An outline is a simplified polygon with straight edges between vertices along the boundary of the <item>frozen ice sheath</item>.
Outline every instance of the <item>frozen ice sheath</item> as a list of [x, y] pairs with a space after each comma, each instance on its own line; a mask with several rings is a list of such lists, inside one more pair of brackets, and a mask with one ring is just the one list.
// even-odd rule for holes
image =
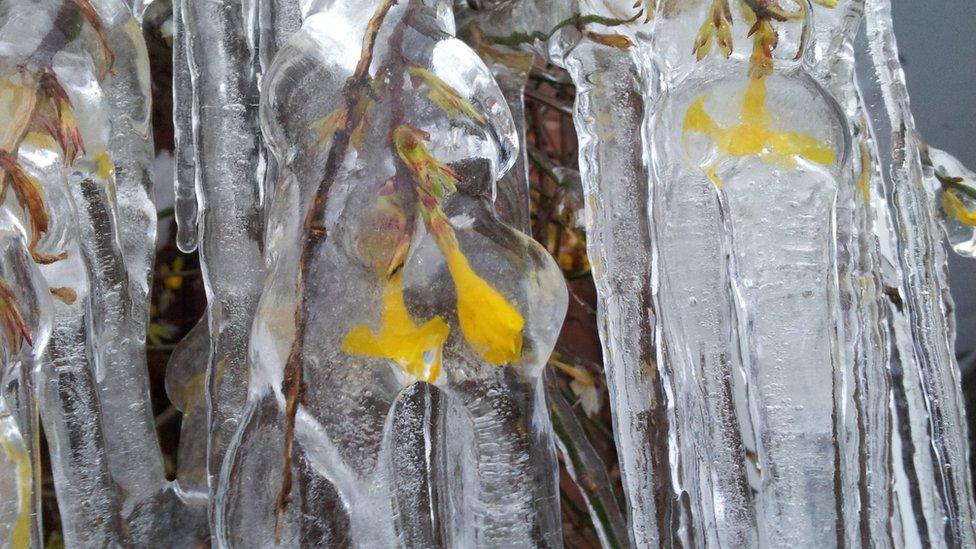
[[565, 313], [566, 291], [558, 268], [541, 247], [497, 219], [491, 205], [494, 184], [513, 163], [518, 141], [508, 107], [488, 68], [454, 34], [450, 2], [440, 0], [327, 2], [310, 12], [303, 26], [278, 53], [264, 79], [261, 118], [264, 132], [281, 170], [268, 206], [268, 259], [270, 267], [252, 334], [250, 354], [251, 383], [245, 415], [228, 453], [218, 495], [217, 540], [231, 546], [313, 544], [375, 546], [560, 546], [553, 436], [544, 400], [542, 373]]

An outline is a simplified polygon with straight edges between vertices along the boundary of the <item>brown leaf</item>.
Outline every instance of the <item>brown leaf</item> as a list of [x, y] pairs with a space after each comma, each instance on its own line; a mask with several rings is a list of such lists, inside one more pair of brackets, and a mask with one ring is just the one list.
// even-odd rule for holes
[[37, 119], [37, 125], [46, 133], [56, 140], [64, 153], [64, 160], [66, 165], [73, 165], [78, 156], [85, 154], [85, 146], [74, 113], [70, 99], [54, 73], [46, 70], [39, 79], [39, 96], [38, 109], [34, 112]]
[[33, 339], [16, 303], [16, 296], [6, 280], [0, 277], [0, 324], [13, 354], [19, 353], [23, 341], [27, 341], [29, 345], [33, 345]]
[[55, 288], [50, 288], [50, 294], [57, 299], [67, 305], [73, 305], [77, 299], [77, 292], [73, 289], [69, 287], [57, 287]]
[[607, 34], [585, 31], [585, 35], [590, 39], [597, 43], [618, 49], [622, 51], [626, 51], [633, 47], [634, 43], [626, 36], [619, 34]]
[[36, 251], [41, 239], [48, 231], [50, 222], [39, 183], [22, 169], [17, 160], [9, 153], [5, 151], [0, 151], [0, 168], [5, 172], [3, 182], [11, 186], [19, 203], [31, 219], [31, 239], [29, 247], [29, 251], [36, 262], [42, 264], [50, 264], [67, 257], [66, 252], [55, 256], [46, 255]]

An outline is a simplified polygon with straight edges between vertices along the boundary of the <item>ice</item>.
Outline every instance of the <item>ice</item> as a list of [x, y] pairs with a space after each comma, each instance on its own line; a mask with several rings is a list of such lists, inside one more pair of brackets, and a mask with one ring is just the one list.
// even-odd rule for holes
[[[244, 421], [235, 438], [221, 478], [217, 532], [219, 542], [232, 545], [309, 543], [384, 546], [441, 539], [447, 546], [555, 546], [560, 544], [554, 452], [541, 375], [565, 311], [566, 295], [560, 272], [543, 249], [495, 218], [490, 203], [498, 177], [513, 165], [518, 139], [506, 102], [486, 66], [465, 45], [449, 36], [454, 31], [449, 2], [376, 2], [366, 8], [361, 2], [336, 2], [313, 10], [301, 30], [279, 52], [264, 78], [262, 109], [263, 128], [282, 170], [269, 205], [268, 256], [270, 268], [250, 343], [251, 384]], [[394, 511], [409, 505], [428, 506], [408, 514]], [[447, 485], [436, 480], [449, 470]]]
[[195, 103], [188, 51], [188, 39], [183, 19], [182, 0], [174, 0], [172, 9], [173, 33], [173, 86], [174, 152], [176, 168], [174, 172], [174, 216], [177, 226], [176, 242], [180, 250], [185, 253], [192, 253], [197, 249], [199, 236], [199, 221], [197, 196], [196, 143], [198, 139], [195, 133], [194, 119], [199, 117], [199, 107]]
[[0, 212], [0, 304], [2, 329], [0, 351], [0, 545], [7, 547], [38, 547], [42, 546], [40, 507], [41, 485], [39, 431], [34, 375], [51, 333], [51, 300], [49, 291], [29, 252], [23, 228], [4, 207]]
[[[256, 22], [241, 0], [223, 0], [215, 2], [181, 2], [182, 25], [176, 28], [183, 33], [175, 38], [186, 50], [192, 86], [191, 114], [192, 128], [187, 134], [195, 141], [191, 156], [195, 164], [196, 198], [198, 206], [199, 253], [208, 300], [208, 319], [211, 342], [206, 386], [209, 423], [208, 462], [211, 495], [228, 444], [239, 423], [248, 387], [246, 357], [250, 330], [264, 274], [263, 244], [264, 220], [261, 202], [263, 177], [257, 110], [258, 100], [258, 56], [252, 36]], [[184, 227], [191, 216], [184, 203], [180, 221]], [[185, 103], [185, 84], [183, 80], [180, 98]], [[186, 132], [185, 113], [182, 119], [182, 130]], [[186, 191], [178, 190], [178, 196], [187, 197]]]
[[[630, 542], [638, 546], [656, 545], [664, 537], [670, 536], [671, 525], [657, 525], [657, 516], [670, 516], [674, 500], [667, 482], [670, 475], [668, 440], [673, 418], [669, 417], [664, 374], [658, 369], [654, 343], [655, 315], [651, 300], [651, 244], [646, 205], [648, 201], [648, 171], [643, 152], [643, 120], [650, 102], [644, 95], [643, 61], [637, 51], [625, 51], [607, 44], [602, 26], [587, 35], [564, 23], [582, 15], [621, 20], [621, 14], [635, 23], [624, 31], [630, 36], [645, 23], [630, 2], [609, 3], [604, 11], [576, 2], [558, 3], [525, 1], [496, 4], [481, 25], [488, 42], [495, 45], [516, 45], [549, 53], [552, 61], [568, 70], [576, 86], [575, 120], [580, 152], [580, 168], [584, 192], [588, 251], [599, 296], [598, 309], [600, 336], [604, 346], [604, 363], [615, 420], [615, 433], [630, 517]], [[542, 38], [525, 40], [524, 35]], [[619, 32], [619, 25], [607, 33]]]
[[[495, 207], [504, 222], [531, 235], [531, 217], [527, 160], [529, 145], [526, 138], [525, 115], [525, 88], [535, 55], [531, 52], [487, 44], [483, 35], [477, 11], [461, 11], [459, 17], [465, 27], [466, 40], [488, 64], [508, 103], [516, 124], [520, 148], [515, 164], [500, 180], [496, 188]], [[569, 474], [580, 490], [602, 544], [606, 547], [619, 547], [625, 542], [626, 524], [611, 488], [610, 478], [605, 465], [588, 438], [573, 409], [573, 404], [559, 389], [555, 375], [551, 369], [547, 373], [546, 396], [556, 437], [556, 443]], [[575, 181], [579, 181], [579, 173], [566, 174]]]
[[149, 126], [148, 59], [140, 30], [128, 6], [119, 1], [102, 0], [91, 3], [82, 1], [12, 9], [0, 27], [0, 42], [4, 42], [4, 100], [10, 114], [3, 149], [17, 154], [4, 168], [18, 183], [6, 202], [30, 231], [30, 250], [55, 298], [53, 313], [56, 322], [49, 349], [37, 370], [38, 397], [48, 440], [65, 541], [84, 546], [175, 544], [197, 535], [199, 524], [183, 514], [183, 504], [165, 478], [150, 404], [145, 352], [149, 276], [155, 229], [155, 210], [150, 200], [147, 171], [153, 155]]
[[166, 388], [168, 397], [182, 414], [180, 441], [177, 457], [177, 469], [176, 480], [180, 492], [189, 499], [206, 501], [209, 495], [209, 487], [207, 471], [207, 436], [208, 432], [206, 390], [206, 379], [210, 350], [210, 340], [207, 321], [205, 317], [181, 340], [171, 356], [166, 369]]

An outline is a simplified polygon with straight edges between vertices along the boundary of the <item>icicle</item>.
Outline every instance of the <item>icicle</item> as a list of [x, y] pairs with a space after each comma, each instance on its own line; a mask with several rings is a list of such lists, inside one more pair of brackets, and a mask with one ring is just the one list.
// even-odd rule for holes
[[[12, 12], [19, 16], [4, 22], [2, 42], [17, 45], [5, 51], [18, 70], [6, 74], [6, 98], [12, 101], [10, 133], [4, 137], [5, 163], [25, 225], [31, 227], [30, 250], [60, 302], [55, 312], [58, 323], [49, 357], [41, 368], [41, 393], [56, 485], [60, 494], [66, 540], [100, 544], [120, 542], [122, 527], [119, 515], [131, 512], [165, 486], [149, 401], [143, 342], [145, 326], [132, 316], [133, 302], [115, 228], [115, 167], [109, 142], [110, 123], [118, 118], [102, 91], [102, 80], [127, 66], [117, 65], [112, 44], [117, 20], [131, 21], [131, 14], [124, 5], [91, 4], [79, 1], [40, 9], [24, 6]], [[122, 488], [127, 499], [120, 501], [116, 485]], [[119, 166], [129, 166], [123, 153]]]
[[[540, 377], [566, 308], [562, 276], [543, 249], [495, 219], [489, 203], [498, 177], [512, 166], [517, 137], [507, 106], [487, 67], [462, 43], [445, 35], [454, 31], [449, 2], [376, 0], [366, 10], [361, 2], [341, 2], [316, 10], [278, 55], [267, 75], [262, 111], [263, 128], [282, 170], [269, 210], [269, 274], [253, 332], [250, 394], [245, 418], [224, 468], [218, 502], [217, 539], [230, 545], [316, 543], [382, 545], [441, 539], [449, 546], [560, 545], [553, 441]], [[400, 514], [410, 491], [444, 494], [413, 501], [430, 507]], [[447, 414], [446, 437], [437, 437], [439, 401], [461, 412]], [[447, 459], [450, 483], [438, 486], [438, 460]], [[271, 491], [246, 481], [258, 474], [268, 480]], [[430, 434], [407, 436], [413, 425], [427, 426]], [[420, 444], [431, 451], [430, 463], [421, 462]], [[401, 441], [419, 445], [413, 449], [395, 446]], [[338, 24], [350, 32], [333, 33]]]
[[188, 56], [188, 38], [183, 19], [182, 0], [173, 0], [173, 82], [174, 154], [176, 167], [174, 173], [174, 217], [177, 227], [176, 243], [179, 249], [185, 253], [192, 253], [197, 249], [199, 236], [199, 215], [197, 199], [197, 183], [196, 144], [199, 138], [195, 135], [196, 127], [194, 120], [199, 119], [199, 110], [193, 90], [190, 60]]
[[558, 3], [527, 1], [501, 4], [481, 23], [486, 43], [493, 46], [518, 46], [549, 50], [552, 61], [568, 70], [577, 88], [575, 118], [580, 150], [580, 167], [585, 198], [588, 251], [599, 296], [598, 309], [600, 335], [604, 348], [604, 363], [615, 419], [615, 434], [630, 515], [631, 542], [637, 546], [654, 545], [675, 535], [677, 500], [668, 484], [670, 473], [669, 439], [674, 419], [669, 416], [666, 372], [659, 369], [655, 349], [655, 314], [651, 299], [651, 242], [646, 205], [648, 173], [643, 154], [642, 127], [649, 100], [644, 98], [644, 62], [638, 49], [633, 47], [634, 32], [646, 26], [646, 14], [631, 2], [611, 3], [601, 10], [572, 1]]
[[195, 503], [206, 502], [209, 495], [207, 468], [207, 444], [208, 426], [206, 408], [206, 377], [210, 351], [210, 338], [205, 317], [183, 338], [171, 356], [166, 369], [166, 386], [167, 394], [174, 405], [182, 414], [180, 441], [177, 457], [177, 469], [176, 480], [181, 494]]
[[208, 318], [211, 346], [207, 382], [210, 427], [208, 471], [212, 496], [226, 448], [238, 425], [247, 392], [246, 356], [251, 325], [264, 274], [263, 249], [264, 224], [261, 203], [263, 179], [257, 110], [258, 99], [257, 78], [258, 61], [253, 38], [255, 19], [243, 0], [222, 0], [214, 2], [182, 1], [182, 35], [175, 37], [187, 48], [193, 92], [192, 134], [195, 141], [196, 193], [199, 210], [199, 250], [208, 298]]

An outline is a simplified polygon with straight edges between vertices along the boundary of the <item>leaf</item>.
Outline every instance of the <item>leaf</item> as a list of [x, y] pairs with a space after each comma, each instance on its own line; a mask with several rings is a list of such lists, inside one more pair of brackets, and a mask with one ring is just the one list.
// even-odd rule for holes
[[471, 40], [478, 55], [489, 64], [500, 64], [510, 68], [521, 74], [526, 75], [532, 70], [535, 60], [535, 54], [526, 52], [508, 50], [500, 47], [495, 47], [486, 40], [484, 34], [479, 25], [475, 23], [470, 27]]
[[407, 70], [411, 76], [415, 86], [422, 82], [428, 87], [428, 98], [433, 102], [452, 119], [461, 116], [465, 116], [477, 122], [484, 124], [486, 119], [468, 100], [460, 96], [456, 90], [430, 71], [415, 65], [410, 65]]
[[66, 252], [53, 256], [40, 253], [37, 249], [41, 239], [48, 231], [50, 220], [45, 205], [40, 183], [23, 171], [16, 159], [9, 153], [5, 151], [0, 151], [0, 168], [5, 172], [3, 181], [5, 188], [8, 182], [13, 189], [18, 202], [31, 219], [31, 240], [29, 246], [29, 251], [36, 262], [42, 264], [50, 264], [68, 257]]
[[586, 31], [585, 36], [597, 43], [618, 49], [622, 51], [626, 51], [633, 47], [634, 43], [626, 36], [619, 34], [605, 34]]
[[425, 206], [430, 207], [437, 207], [439, 203], [446, 195], [457, 191], [456, 183], [459, 179], [458, 175], [449, 167], [435, 159], [422, 143], [429, 139], [429, 135], [422, 131], [407, 125], [400, 125], [394, 131], [393, 140], [395, 149], [399, 157], [415, 175], [422, 192], [421, 201], [425, 201], [423, 194], [427, 195]]
[[36, 112], [37, 124], [46, 133], [57, 141], [64, 154], [65, 165], [73, 165], [77, 157], [85, 153], [85, 148], [79, 127], [76, 120], [70, 99], [54, 73], [50, 71], [46, 71], [40, 76], [38, 92], [40, 96]]
[[33, 339], [18, 307], [15, 294], [5, 279], [0, 278], [0, 323], [12, 354], [18, 354], [22, 346], [22, 342], [26, 341], [33, 346]]
[[698, 61], [702, 60], [711, 50], [713, 41], [718, 44], [720, 50], [725, 58], [729, 58], [732, 52], [733, 42], [731, 31], [732, 18], [731, 11], [727, 0], [713, 0], [708, 17], [701, 25], [692, 49]]
[[73, 289], [69, 287], [56, 287], [54, 288], [50, 288], [50, 292], [52, 296], [68, 306], [74, 304], [77, 299], [77, 292]]

